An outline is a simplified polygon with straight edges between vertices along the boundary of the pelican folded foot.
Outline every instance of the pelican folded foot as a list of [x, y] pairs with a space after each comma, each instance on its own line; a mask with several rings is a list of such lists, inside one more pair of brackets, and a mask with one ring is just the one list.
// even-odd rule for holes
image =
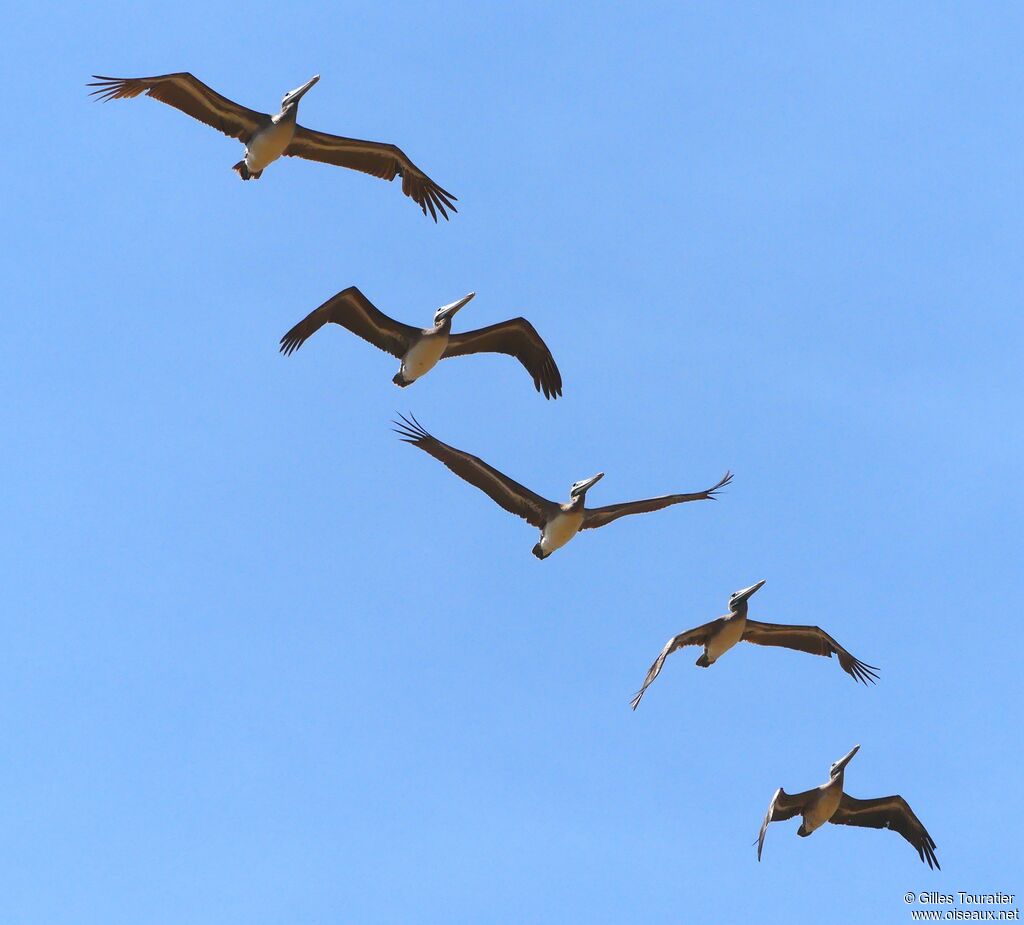
[[244, 159], [235, 164], [232, 169], [238, 173], [242, 180], [259, 179], [261, 176], [263, 171], [252, 172], [251, 173]]

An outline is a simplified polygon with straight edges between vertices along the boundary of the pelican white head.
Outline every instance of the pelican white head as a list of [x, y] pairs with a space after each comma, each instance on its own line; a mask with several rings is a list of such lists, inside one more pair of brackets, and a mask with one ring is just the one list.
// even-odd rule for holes
[[435, 311], [434, 321], [435, 325], [442, 323], [443, 321], [452, 317], [463, 307], [475, 297], [475, 292], [471, 292], [455, 302], [440, 307]]
[[315, 76], [301, 86], [293, 90], [286, 92], [282, 100], [282, 110], [292, 106], [297, 105], [302, 96], [317, 83], [320, 78], [319, 74]]
[[843, 773], [847, 765], [857, 753], [860, 747], [858, 744], [845, 756], [832, 764], [830, 768], [830, 777], [834, 778]]
[[743, 589], [734, 592], [729, 599], [729, 604], [730, 610], [735, 610], [747, 602], [749, 598], [764, 585], [766, 580], [761, 580], [753, 585]]
[[591, 487], [604, 477], [604, 473], [600, 472], [589, 478], [578, 481], [573, 484], [570, 491], [570, 496], [574, 499], [584, 496]]

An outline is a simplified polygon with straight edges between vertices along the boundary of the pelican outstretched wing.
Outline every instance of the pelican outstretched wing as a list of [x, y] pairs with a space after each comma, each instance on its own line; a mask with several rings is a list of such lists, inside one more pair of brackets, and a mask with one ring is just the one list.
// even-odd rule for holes
[[838, 808], [829, 821], [835, 824], [861, 826], [882, 829], [890, 829], [899, 833], [916, 849], [921, 860], [931, 868], [940, 868], [935, 852], [936, 844], [906, 801], [898, 795], [863, 800], [854, 798], [844, 793]]
[[759, 831], [757, 842], [757, 857], [760, 862], [765, 837], [768, 826], [771, 822], [788, 820], [802, 811], [813, 791], [806, 791], [791, 795], [786, 793], [780, 786], [774, 794]]
[[726, 472], [722, 479], [710, 489], [696, 493], [667, 495], [656, 498], [615, 504], [586, 510], [581, 529], [588, 529], [601, 527], [623, 516], [652, 512], [677, 504], [693, 501], [714, 500], [718, 491], [730, 483], [733, 477], [730, 472]]
[[309, 129], [298, 124], [293, 140], [283, 154], [357, 170], [391, 182], [396, 175], [402, 177], [402, 191], [420, 206], [424, 214], [429, 213], [436, 223], [438, 211], [447, 221], [448, 211], [457, 212], [454, 202], [458, 199], [439, 186], [413, 164], [401, 149], [391, 144], [366, 141], [334, 135]]
[[524, 318], [520, 317], [475, 330], [450, 336], [444, 355], [445, 358], [485, 352], [502, 353], [516, 358], [531, 375], [537, 390], [542, 392], [546, 398], [557, 398], [562, 393], [562, 380], [552, 354], [531, 323]]
[[657, 677], [661, 672], [665, 659], [680, 648], [693, 645], [704, 645], [712, 634], [713, 630], [722, 624], [722, 617], [701, 626], [680, 633], [670, 639], [650, 667], [641, 688], [634, 696], [630, 704], [632, 710], [636, 709], [647, 688]]
[[843, 670], [856, 680], [866, 684], [875, 682], [878, 677], [878, 668], [866, 664], [857, 659], [841, 646], [828, 634], [816, 626], [781, 625], [761, 622], [748, 619], [742, 640], [756, 645], [784, 647], [821, 656], [830, 657], [835, 654]]
[[143, 93], [175, 108], [231, 137], [247, 142], [257, 130], [270, 119], [269, 115], [249, 109], [230, 100], [213, 90], [187, 71], [159, 76], [136, 78], [116, 78], [93, 75], [95, 81], [87, 86], [96, 87], [90, 94], [103, 101], [133, 98]]
[[282, 337], [279, 349], [286, 356], [290, 355], [326, 323], [336, 323], [377, 347], [401, 359], [420, 333], [418, 329], [394, 320], [375, 307], [356, 286], [352, 286], [335, 295], [309, 314]]
[[540, 529], [557, 512], [558, 506], [521, 485], [477, 457], [443, 443], [427, 432], [413, 416], [400, 415], [401, 422], [396, 421], [396, 431], [403, 441], [418, 447], [437, 459], [458, 476], [484, 492], [501, 507]]

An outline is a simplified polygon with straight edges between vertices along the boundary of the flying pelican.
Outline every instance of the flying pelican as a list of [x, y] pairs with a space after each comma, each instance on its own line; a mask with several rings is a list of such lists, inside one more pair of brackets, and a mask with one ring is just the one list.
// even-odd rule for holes
[[631, 707], [635, 710], [647, 688], [661, 672], [666, 657], [682, 647], [702, 644], [705, 652], [695, 661], [697, 666], [707, 668], [740, 641], [766, 646], [780, 646], [830, 658], [836, 654], [841, 668], [857, 681], [874, 683], [878, 669], [859, 661], [819, 627], [765, 623], [747, 619], [749, 598], [766, 583], [764, 579], [751, 586], [734, 592], [729, 599], [729, 613], [710, 622], [672, 637], [651, 666], [642, 686], [631, 702]]
[[94, 75], [92, 95], [103, 101], [135, 97], [144, 93], [246, 144], [245, 156], [233, 168], [243, 180], [258, 179], [266, 167], [281, 156], [294, 156], [357, 170], [390, 181], [397, 175], [403, 177], [402, 190], [436, 221], [438, 212], [448, 220], [447, 210], [456, 212], [454, 196], [441, 188], [415, 166], [398, 146], [343, 137], [311, 130], [296, 124], [298, 104], [305, 93], [318, 82], [319, 74], [283, 96], [280, 113], [273, 116], [246, 108], [222, 96], [187, 72], [141, 78], [116, 78]]
[[500, 506], [540, 529], [540, 541], [532, 548], [533, 555], [542, 560], [567, 543], [581, 530], [601, 527], [625, 515], [651, 512], [679, 503], [714, 499], [717, 492], [731, 481], [732, 475], [728, 471], [718, 483], [708, 490], [689, 494], [677, 494], [589, 509], [585, 508], [586, 492], [603, 477], [604, 472], [574, 483], [570, 490], [570, 501], [561, 504], [547, 500], [514, 481], [479, 458], [440, 442], [426, 431], [412, 415], [410, 419], [401, 414], [402, 422], [396, 422], [396, 431], [404, 441], [420, 448], [440, 461], [457, 475], [487, 494]]
[[326, 323], [335, 323], [346, 328], [375, 346], [401, 359], [401, 368], [391, 381], [401, 387], [406, 387], [431, 370], [440, 359], [482, 352], [504, 353], [518, 359], [532, 377], [536, 388], [548, 399], [562, 395], [561, 375], [549, 350], [529, 321], [520, 317], [461, 334], [450, 335], [452, 319], [476, 294], [471, 292], [461, 299], [436, 310], [432, 327], [421, 330], [394, 320], [377, 309], [357, 287], [352, 286], [334, 296], [308, 315], [281, 338], [280, 351], [286, 356], [291, 354]]
[[760, 861], [768, 823], [787, 820], [798, 814], [802, 815], [803, 821], [796, 834], [804, 838], [826, 823], [894, 830], [904, 837], [917, 851], [921, 860], [933, 869], [940, 867], [935, 854], [935, 842], [905, 800], [898, 795], [862, 800], [851, 797], [843, 792], [844, 770], [859, 749], [858, 744], [844, 757], [830, 766], [830, 781], [814, 789], [791, 795], [780, 788], [775, 792], [761, 826], [757, 841], [757, 854]]

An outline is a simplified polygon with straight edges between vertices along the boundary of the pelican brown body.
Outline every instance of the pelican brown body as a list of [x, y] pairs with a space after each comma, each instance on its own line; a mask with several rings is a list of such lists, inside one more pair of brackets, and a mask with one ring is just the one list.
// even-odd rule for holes
[[784, 647], [826, 657], [837, 656], [841, 667], [857, 681], [873, 683], [877, 678], [877, 669], [858, 660], [819, 627], [764, 623], [748, 619], [749, 598], [765, 584], [764, 579], [749, 587], [734, 592], [729, 599], [729, 613], [710, 622], [672, 637], [651, 666], [641, 688], [630, 702], [635, 711], [649, 685], [657, 678], [668, 655], [685, 646], [703, 645], [704, 651], [694, 664], [705, 669], [713, 664], [726, 652], [742, 640], [756, 645]]
[[844, 757], [830, 766], [830, 780], [816, 788], [796, 794], [787, 794], [781, 787], [775, 792], [761, 826], [757, 841], [757, 855], [760, 862], [767, 827], [770, 823], [787, 820], [798, 814], [802, 816], [802, 823], [796, 833], [805, 838], [826, 823], [894, 830], [904, 837], [917, 851], [921, 860], [931, 868], [939, 868], [935, 850], [935, 842], [905, 800], [898, 795], [862, 800], [851, 797], [844, 792], [844, 774], [846, 767], [859, 750], [858, 744]]
[[233, 168], [243, 180], [259, 179], [265, 167], [282, 156], [292, 156], [356, 170], [390, 181], [396, 176], [402, 176], [402, 190], [436, 221], [438, 213], [448, 220], [448, 211], [456, 212], [454, 196], [437, 185], [425, 174], [395, 145], [348, 138], [307, 129], [296, 122], [299, 101], [319, 80], [318, 74], [298, 88], [284, 94], [279, 113], [272, 115], [248, 109], [221, 95], [186, 71], [158, 76], [138, 78], [116, 78], [94, 75], [92, 95], [103, 101], [132, 98], [144, 93], [246, 144], [245, 156]]
[[542, 391], [546, 398], [557, 398], [562, 392], [561, 376], [550, 350], [530, 322], [521, 317], [455, 335], [451, 333], [453, 317], [476, 296], [471, 292], [459, 300], [436, 309], [432, 327], [419, 329], [394, 320], [375, 307], [357, 287], [352, 286], [335, 295], [308, 315], [281, 338], [279, 351], [289, 356], [326, 323], [335, 323], [401, 360], [401, 367], [392, 380], [398, 387], [408, 386], [431, 370], [441, 359], [478, 353], [502, 353], [517, 359], [530, 374], [538, 391]]
[[603, 526], [623, 516], [656, 511], [680, 503], [715, 499], [717, 492], [731, 481], [732, 476], [729, 472], [711, 488], [700, 492], [670, 495], [594, 508], [585, 508], [586, 492], [603, 477], [602, 473], [574, 483], [570, 490], [570, 501], [560, 504], [546, 499], [511, 479], [478, 457], [443, 443], [427, 432], [414, 417], [401, 416], [401, 422], [396, 422], [396, 431], [403, 440], [423, 450], [440, 461], [458, 476], [484, 492], [501, 507], [541, 529], [540, 539], [531, 552], [541, 561], [570, 541], [579, 531]]

